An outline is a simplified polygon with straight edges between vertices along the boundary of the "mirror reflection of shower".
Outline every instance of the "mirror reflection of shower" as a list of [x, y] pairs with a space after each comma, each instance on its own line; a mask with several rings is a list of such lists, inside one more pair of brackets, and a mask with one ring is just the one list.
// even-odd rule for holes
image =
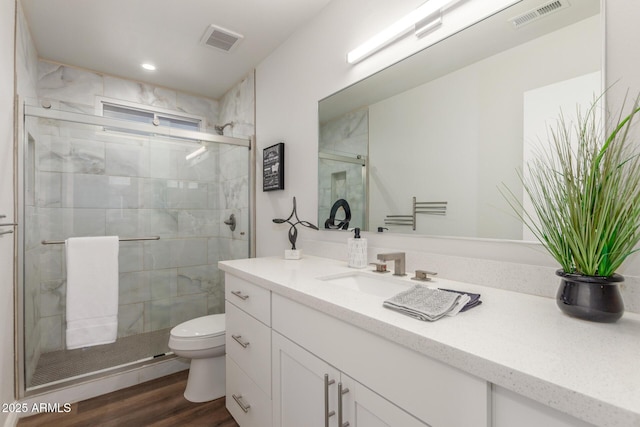
[[342, 199], [349, 205], [351, 217], [348, 221], [347, 228], [357, 228], [369, 227], [365, 215], [368, 197], [369, 165], [368, 167], [369, 125], [368, 108], [353, 111], [322, 123], [319, 129], [318, 200], [318, 222], [323, 225], [329, 217], [329, 229], [347, 221], [331, 221], [331, 214], [335, 203]]

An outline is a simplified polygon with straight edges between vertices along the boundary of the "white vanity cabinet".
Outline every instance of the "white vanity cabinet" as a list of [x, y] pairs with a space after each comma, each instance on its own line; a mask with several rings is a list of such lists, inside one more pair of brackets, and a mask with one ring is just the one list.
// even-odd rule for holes
[[340, 426], [361, 427], [429, 427], [348, 376], [276, 332], [273, 332], [273, 410], [273, 425], [279, 427], [293, 427], [302, 426], [313, 427]]
[[[338, 419], [342, 413], [343, 424], [348, 421], [350, 426], [443, 426], [487, 427], [491, 421], [488, 407], [490, 387], [486, 382], [325, 314], [282, 297], [274, 293], [272, 297], [272, 366], [274, 427], [297, 426], [325, 426], [325, 406], [336, 415], [328, 418], [329, 426], [338, 426]], [[342, 395], [338, 389], [340, 385], [350, 390]], [[323, 396], [328, 389], [328, 400]], [[327, 374], [328, 385], [323, 381]]]
[[[445, 427], [587, 427], [591, 424], [606, 427], [640, 425], [637, 372], [630, 368], [640, 346], [628, 337], [637, 334], [640, 316], [625, 313], [625, 321], [608, 328], [585, 328], [584, 324], [558, 315], [554, 302], [546, 298], [440, 279], [450, 288], [472, 286], [486, 298], [486, 307], [435, 323], [420, 322], [382, 308], [380, 296], [324, 282], [322, 278], [354, 274], [343, 262], [315, 257], [292, 261], [271, 257], [220, 262], [221, 269], [226, 272], [227, 334], [227, 407], [241, 427], [338, 426], [340, 414], [348, 426]], [[589, 350], [589, 358], [574, 358]], [[567, 343], [565, 336], [581, 337]], [[597, 345], [602, 342], [610, 343], [603, 349]], [[604, 363], [616, 359], [622, 363]]]
[[226, 313], [227, 387], [226, 406], [241, 427], [301, 427], [338, 427], [341, 421], [343, 426], [360, 427], [396, 426], [401, 427], [447, 426], [488, 427], [488, 388], [486, 382], [318, 311], [288, 299], [231, 274], [226, 274]]
[[225, 282], [226, 335], [225, 339], [226, 355], [226, 407], [236, 420], [243, 427], [271, 427], [271, 292], [265, 289], [232, 275], [226, 274]]

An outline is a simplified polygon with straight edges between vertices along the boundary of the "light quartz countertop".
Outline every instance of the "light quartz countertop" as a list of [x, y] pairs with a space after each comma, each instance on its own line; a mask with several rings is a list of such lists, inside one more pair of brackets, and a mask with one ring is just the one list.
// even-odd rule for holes
[[[435, 322], [423, 322], [382, 307], [383, 297], [343, 288], [338, 285], [317, 279], [335, 274], [361, 272], [381, 277], [369, 269], [357, 270], [348, 268], [345, 262], [322, 258], [307, 256], [300, 260], [285, 260], [277, 257], [221, 261], [219, 267], [226, 272], [252, 282], [273, 292], [373, 333], [411, 349], [546, 405], [598, 426], [640, 426], [640, 315], [627, 313], [615, 324], [594, 323], [571, 318], [561, 313], [552, 299], [437, 278], [429, 282], [417, 282], [406, 278], [393, 278], [411, 285], [421, 283], [431, 287], [440, 287], [482, 294], [482, 305], [453, 317], [446, 317]], [[388, 273], [383, 276], [387, 279], [395, 277]], [[398, 291], [393, 289], [388, 298]]]

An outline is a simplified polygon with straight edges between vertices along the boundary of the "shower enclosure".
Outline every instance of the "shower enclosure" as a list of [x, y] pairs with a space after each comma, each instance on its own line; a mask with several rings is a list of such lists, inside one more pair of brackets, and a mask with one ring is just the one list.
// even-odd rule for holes
[[[251, 255], [253, 214], [249, 202], [254, 191], [251, 140], [221, 136], [215, 131], [211, 133], [182, 129], [179, 122], [151, 124], [25, 105], [22, 141], [19, 148], [19, 217], [19, 250], [18, 347], [22, 353], [18, 358], [20, 395], [29, 395], [85, 380], [89, 377], [172, 357], [167, 346], [169, 330], [183, 321], [203, 315], [224, 312], [224, 279], [216, 267], [219, 260], [245, 258]], [[121, 238], [119, 253], [119, 287], [118, 338], [115, 343], [73, 350], [65, 350], [65, 309], [66, 277], [64, 240], [70, 237], [116, 235]], [[234, 231], [230, 225], [232, 214], [235, 221]]]

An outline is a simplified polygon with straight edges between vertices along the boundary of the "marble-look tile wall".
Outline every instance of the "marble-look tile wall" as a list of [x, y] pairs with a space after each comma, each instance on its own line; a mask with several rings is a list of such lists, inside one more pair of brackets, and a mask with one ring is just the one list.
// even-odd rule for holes
[[251, 72], [225, 94], [220, 100], [219, 124], [223, 124], [232, 122], [233, 126], [225, 128], [224, 135], [242, 138], [247, 138], [255, 134], [254, 116], [255, 114], [255, 73]]
[[[227, 146], [220, 146], [220, 196], [226, 209], [221, 212], [221, 232], [215, 248], [211, 246], [210, 251], [219, 251], [219, 259], [234, 259], [248, 256], [247, 250], [249, 243], [249, 171], [251, 167], [247, 149], [243, 147]], [[224, 135], [240, 138], [249, 138], [255, 135], [255, 73], [251, 72], [225, 94], [220, 100], [220, 107], [219, 124], [231, 123], [234, 125], [224, 129]], [[231, 232], [230, 228], [223, 223], [231, 214], [235, 215], [237, 223], [236, 232]], [[224, 281], [224, 274], [219, 271], [219, 280]]]
[[[202, 315], [224, 311], [224, 284], [217, 268], [218, 260], [246, 257], [248, 253], [248, 183], [249, 159], [247, 147], [213, 146], [206, 155], [194, 161], [185, 161], [185, 155], [197, 148], [193, 143], [109, 132], [93, 126], [39, 119], [34, 126], [37, 130], [35, 158], [36, 178], [35, 206], [28, 225], [32, 253], [26, 254], [38, 287], [38, 312], [32, 329], [40, 331], [40, 352], [46, 352], [64, 348], [66, 276], [63, 246], [38, 244], [40, 240], [63, 240], [68, 237], [100, 235], [141, 236], [159, 235], [160, 241], [124, 242], [120, 244], [119, 337], [172, 327], [178, 323]], [[234, 121], [233, 135], [253, 135], [253, 73], [226, 94], [221, 102], [40, 60], [38, 66], [38, 103], [46, 99], [55, 109], [95, 114], [97, 96], [148, 105], [204, 117], [207, 129], [225, 120]], [[233, 212], [239, 225], [233, 233], [223, 222]]]
[[[329, 217], [332, 206], [338, 199], [343, 198], [349, 203], [352, 216], [349, 227], [358, 227], [362, 228], [365, 224], [364, 211], [366, 200], [366, 183], [363, 177], [363, 169], [360, 165], [332, 160], [323, 159], [319, 163], [319, 191], [318, 218], [319, 226], [323, 228], [325, 221]], [[359, 155], [368, 156], [368, 109], [363, 109], [351, 112], [322, 124], [319, 131], [319, 148], [321, 152], [352, 157]], [[338, 217], [343, 219], [343, 214], [340, 210]]]

